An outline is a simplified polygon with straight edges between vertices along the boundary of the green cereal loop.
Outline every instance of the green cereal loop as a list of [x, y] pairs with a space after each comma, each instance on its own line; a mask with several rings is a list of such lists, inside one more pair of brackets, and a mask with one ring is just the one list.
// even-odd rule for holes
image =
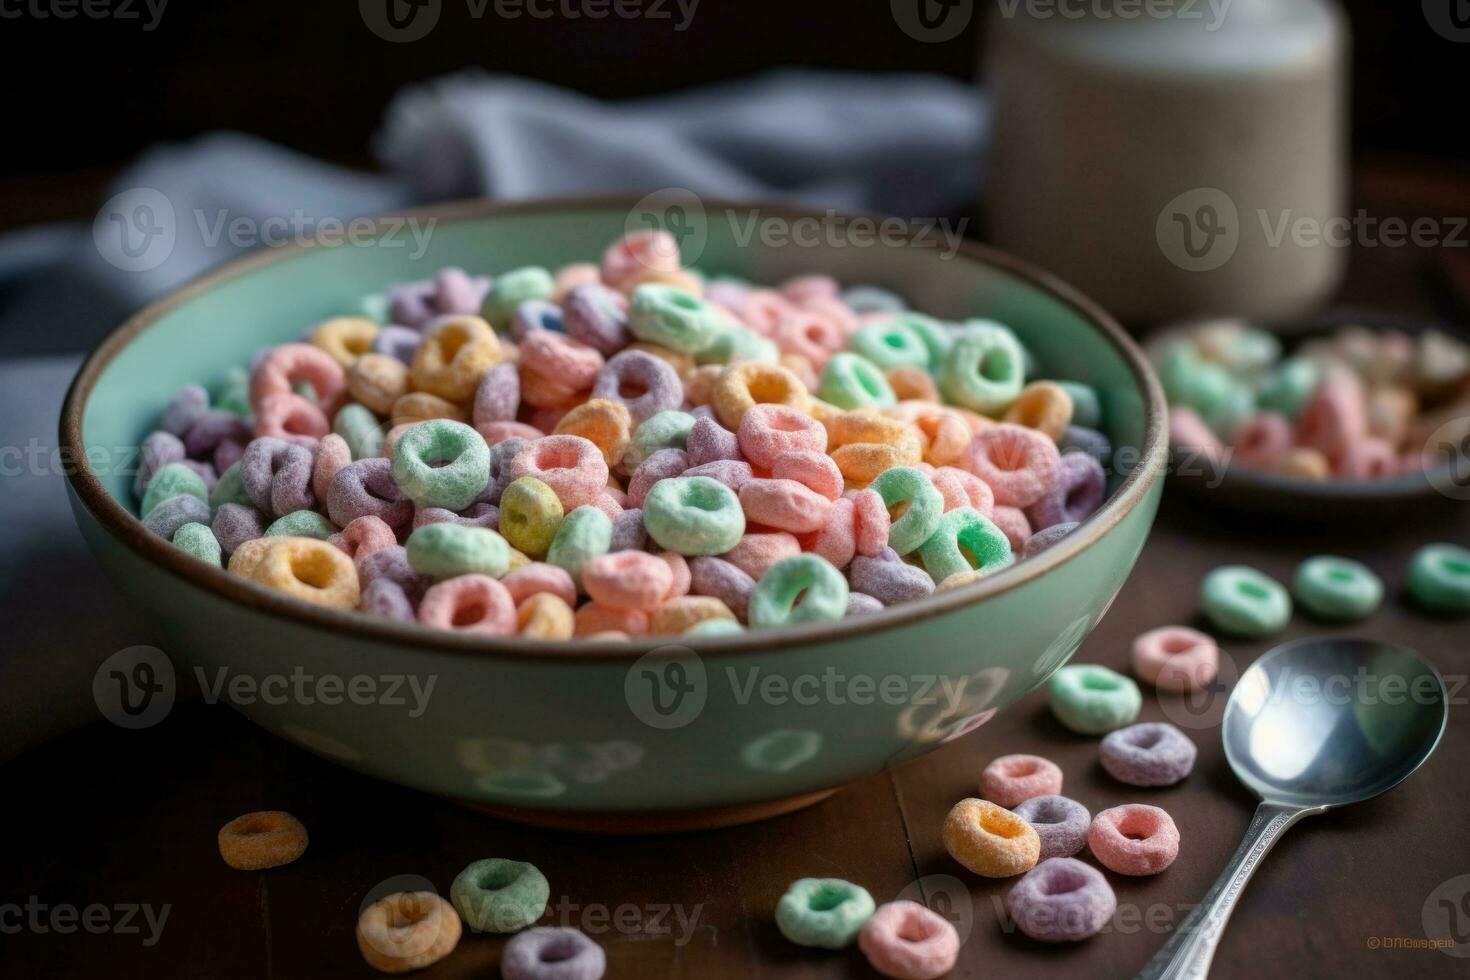
[[218, 567], [222, 565], [222, 550], [212, 530], [203, 524], [194, 521], [181, 526], [173, 536], [172, 543], [180, 549], [203, 561]]
[[692, 414], [677, 410], [665, 410], [652, 416], [637, 426], [620, 463], [630, 475], [649, 456], [660, 450], [670, 448], [685, 449], [689, 433], [697, 420]]
[[438, 419], [423, 422], [410, 428], [400, 436], [394, 446], [391, 473], [399, 488], [419, 507], [438, 507], [457, 512], [468, 508], [485, 489], [489, 480], [489, 451], [483, 438], [469, 425], [446, 419]]
[[723, 320], [714, 307], [684, 290], [662, 283], [646, 283], [635, 289], [630, 299], [628, 328], [640, 340], [657, 343], [676, 351], [692, 354], [709, 346], [720, 332]]
[[1210, 405], [1200, 407], [1199, 411], [1206, 424], [1223, 440], [1229, 441], [1238, 426], [1253, 414], [1257, 408], [1254, 392], [1245, 385], [1236, 383], [1218, 401]]
[[225, 377], [214, 394], [212, 402], [215, 407], [243, 417], [248, 417], [252, 414], [249, 402], [249, 371], [243, 366], [233, 366], [226, 371]]
[[1238, 376], [1254, 376], [1262, 373], [1278, 360], [1282, 351], [1280, 341], [1268, 331], [1258, 328], [1247, 328], [1236, 330], [1224, 353], [1223, 363]]
[[546, 558], [547, 562], [566, 570], [580, 589], [580, 571], [585, 562], [610, 552], [613, 530], [612, 522], [604, 512], [590, 505], [583, 505], [566, 515], [548, 549]]
[[375, 414], [365, 406], [354, 402], [345, 405], [337, 412], [333, 424], [333, 431], [347, 442], [353, 460], [379, 457], [383, 455], [385, 435]]
[[240, 470], [240, 464], [238, 460], [225, 470], [209, 493], [208, 502], [212, 508], [217, 509], [225, 503], [235, 503], [250, 507], [254, 506], [244, 488]]
[[971, 507], [959, 507], [943, 514], [935, 531], [920, 548], [920, 556], [924, 566], [936, 583], [954, 574], [975, 569], [987, 574], [1007, 566], [1013, 562], [1012, 550], [1008, 539], [998, 527]]
[[450, 890], [450, 900], [467, 925], [477, 931], [503, 934], [517, 932], [535, 923], [545, 912], [550, 895], [549, 883], [543, 874], [532, 864], [496, 858], [473, 861], [455, 877]]
[[902, 504], [907, 508], [890, 526], [888, 545], [900, 555], [905, 555], [921, 547], [937, 531], [943, 511], [943, 497], [924, 473], [911, 467], [895, 467], [881, 473], [869, 484], [869, 488], [876, 491], [890, 510]]
[[1022, 381], [1036, 376], [1037, 368], [1034, 356], [1010, 327], [993, 319], [981, 318], [970, 318], [953, 327], [957, 340], [967, 336], [978, 335], [986, 336], [998, 332], [1010, 338], [1021, 352], [1022, 372]]
[[774, 363], [779, 360], [779, 351], [775, 343], [747, 328], [739, 326], [728, 326], [721, 331], [708, 346], [695, 354], [696, 365], [717, 364], [726, 364], [743, 361], [753, 361]]
[[1365, 618], [1379, 608], [1384, 592], [1382, 581], [1368, 568], [1359, 562], [1335, 556], [1317, 556], [1304, 561], [1297, 570], [1292, 587], [1296, 600], [1313, 615], [1326, 620], [1353, 620]]
[[710, 618], [699, 622], [685, 630], [682, 635], [686, 637], [712, 637], [740, 635], [746, 631], [741, 624], [734, 620], [722, 618]]
[[722, 554], [732, 549], [744, 534], [746, 523], [743, 510], [733, 490], [712, 478], [699, 476], [668, 478], [655, 483], [643, 500], [643, 519], [648, 534], [663, 548], [685, 556], [709, 556]]
[[314, 511], [302, 509], [283, 515], [268, 526], [263, 533], [264, 537], [277, 536], [302, 537], [326, 540], [338, 530], [326, 517]]
[[831, 354], [820, 375], [818, 397], [844, 410], [887, 407], [896, 403], [895, 394], [878, 366], [863, 356], [848, 351]]
[[927, 363], [923, 365], [931, 374], [939, 371], [946, 357], [957, 339], [955, 331], [935, 318], [912, 311], [898, 314], [895, 319], [918, 337], [925, 347], [928, 355]]
[[1416, 552], [1410, 564], [1408, 586], [1411, 598], [1423, 608], [1437, 613], [1463, 615], [1470, 612], [1470, 550], [1453, 544], [1438, 543], [1427, 545]]
[[826, 560], [812, 553], [802, 553], [779, 560], [773, 564], [758, 581], [749, 598], [748, 617], [751, 626], [777, 626], [789, 624], [840, 620], [846, 614], [849, 586], [844, 576]]
[[1284, 360], [1266, 380], [1257, 395], [1257, 403], [1264, 410], [1277, 412], [1290, 420], [1295, 420], [1314, 392], [1320, 380], [1320, 371], [1316, 364], [1307, 360], [1291, 358]]
[[1138, 718], [1142, 702], [1141, 691], [1132, 679], [1097, 664], [1067, 665], [1056, 671], [1048, 682], [1049, 703], [1052, 711], [1060, 722], [1074, 732], [1087, 735], [1099, 735], [1130, 724]]
[[1158, 362], [1158, 373], [1167, 398], [1172, 404], [1186, 404], [1185, 393], [1202, 362], [1195, 350], [1188, 343], [1180, 341], [1173, 344], [1163, 353]]
[[852, 351], [863, 356], [883, 371], [901, 367], [910, 367], [928, 370], [930, 363], [931, 352], [923, 339], [903, 318], [896, 317], [861, 326], [852, 336], [849, 345]]
[[1071, 399], [1073, 407], [1071, 425], [1097, 430], [1102, 429], [1103, 417], [1100, 398], [1094, 387], [1074, 381], [1055, 381], [1065, 391]]
[[875, 903], [868, 891], [859, 886], [840, 879], [803, 878], [793, 882], [778, 903], [775, 913], [776, 924], [783, 936], [797, 945], [835, 950], [848, 946], [875, 912]]
[[482, 304], [481, 315], [497, 332], [508, 329], [518, 307], [525, 301], [547, 299], [556, 291], [553, 275], [547, 269], [537, 266], [529, 266], [516, 269], [503, 274], [495, 279]]
[[1245, 638], [1262, 638], [1278, 632], [1286, 626], [1291, 616], [1292, 604], [1286, 589], [1267, 575], [1247, 566], [1232, 565], [1216, 568], [1205, 577], [1201, 586], [1200, 601], [1203, 612], [1219, 630]]
[[533, 477], [526, 476], [513, 481], [502, 494], [499, 515], [500, 532], [511, 546], [532, 558], [539, 558], [545, 556], [564, 518], [563, 506], [553, 490], [545, 483]]
[[1025, 370], [1025, 354], [1013, 334], [999, 326], [974, 323], [967, 326], [944, 360], [938, 378], [940, 390], [950, 402], [986, 414], [995, 414], [1005, 409], [1019, 394], [1024, 384]]
[[412, 532], [406, 542], [407, 561], [414, 570], [438, 580], [474, 573], [500, 578], [510, 569], [510, 546], [499, 533], [485, 528], [458, 525], [452, 522], [437, 522], [419, 527]]
[[143, 497], [140, 509], [140, 516], [146, 517], [156, 506], [165, 500], [176, 496], [187, 495], [209, 503], [209, 493], [201, 476], [183, 463], [170, 463], [160, 468], [150, 479]]

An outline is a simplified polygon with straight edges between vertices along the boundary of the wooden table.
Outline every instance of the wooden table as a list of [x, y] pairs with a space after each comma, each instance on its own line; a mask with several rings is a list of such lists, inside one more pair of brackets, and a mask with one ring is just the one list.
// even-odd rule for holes
[[[812, 952], [785, 943], [771, 920], [773, 905], [792, 878], [836, 875], [863, 883], [879, 901], [920, 894], [955, 919], [967, 938], [954, 976], [1129, 976], [1143, 966], [1219, 873], [1246, 827], [1254, 802], [1228, 772], [1213, 725], [1226, 696], [1222, 690], [1202, 715], [1148, 694], [1142, 718], [1187, 723], [1201, 750], [1196, 772], [1176, 789], [1133, 790], [1111, 781], [1097, 765], [1097, 742], [1063, 731], [1036, 692], [970, 736], [896, 771], [867, 778], [824, 803], [767, 823], [667, 838], [593, 838], [536, 830], [483, 817], [454, 804], [351, 774], [262, 733], [223, 707], [181, 706], [158, 728], [129, 733], [100, 722], [5, 766], [6, 805], [0, 814], [0, 976], [143, 976], [308, 978], [373, 975], [354, 948], [353, 925], [365, 895], [394, 875], [423, 875], [442, 891], [468, 860], [491, 854], [536, 862], [553, 884], [548, 920], [581, 927], [606, 947], [612, 978], [872, 977], [858, 952]], [[1470, 870], [1470, 742], [1467, 625], [1422, 617], [1407, 606], [1400, 591], [1409, 554], [1428, 540], [1470, 541], [1465, 508], [1442, 502], [1374, 524], [1333, 529], [1264, 523], [1208, 513], [1181, 495], [1167, 495], [1156, 528], [1132, 578], [1076, 658], [1125, 669], [1130, 640], [1144, 628], [1195, 620], [1195, 586], [1209, 567], [1228, 562], [1248, 562], [1285, 581], [1302, 558], [1325, 550], [1360, 557], [1385, 578], [1390, 596], [1378, 616], [1340, 632], [1388, 639], [1416, 648], [1438, 666], [1457, 696], [1444, 742], [1423, 770], [1387, 797], [1302, 823], [1272, 852], [1244, 897], [1216, 958], [1215, 977], [1465, 976], [1470, 962], [1430, 949], [1387, 949], [1399, 938], [1423, 940], [1422, 912], [1437, 886]], [[1113, 878], [1121, 911], [1108, 933], [1076, 947], [1048, 948], [1007, 930], [1001, 903], [1011, 883], [976, 879], [945, 856], [938, 831], [950, 805], [975, 791], [979, 770], [991, 757], [1008, 752], [1037, 752], [1058, 761], [1067, 775], [1066, 792], [1095, 810], [1131, 800], [1161, 804], [1173, 814], [1184, 836], [1180, 859], [1164, 874], [1148, 879]], [[230, 871], [215, 853], [217, 827], [238, 813], [263, 808], [290, 809], [310, 827], [312, 844], [302, 861], [258, 875]], [[1431, 313], [1442, 297], [1419, 252], [1357, 254], [1344, 302]], [[133, 932], [53, 929], [50, 911], [96, 903], [116, 923], [129, 904], [169, 910], [155, 942], [142, 915], [132, 914]], [[1399, 170], [1367, 179], [1371, 199], [1398, 215], [1467, 213], [1423, 205], [1424, 180]], [[454, 955], [422, 974], [426, 978], [493, 976], [504, 940], [468, 935]], [[1225, 660], [1241, 670], [1271, 644], [1231, 643]], [[1300, 615], [1282, 639], [1326, 631]], [[1462, 180], [1433, 200], [1470, 199]], [[1458, 922], [1470, 945], [1470, 913]]]

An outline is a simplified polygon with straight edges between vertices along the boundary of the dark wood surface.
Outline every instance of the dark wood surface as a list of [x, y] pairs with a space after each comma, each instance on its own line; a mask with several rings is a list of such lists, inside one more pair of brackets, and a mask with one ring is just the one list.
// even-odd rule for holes
[[[1123, 977], [1137, 972], [1218, 874], [1246, 828], [1254, 802], [1227, 770], [1214, 724], [1227, 691], [1201, 712], [1147, 693], [1142, 717], [1185, 724], [1201, 749], [1195, 774], [1175, 789], [1137, 791], [1111, 781], [1098, 767], [1096, 742], [1061, 730], [1036, 692], [973, 734], [896, 771], [874, 776], [807, 810], [759, 824], [678, 837], [594, 838], [537, 830], [489, 819], [451, 803], [354, 775], [279, 742], [222, 707], [182, 706], [156, 728], [130, 733], [101, 722], [29, 753], [0, 770], [6, 803], [0, 816], [0, 976], [294, 978], [374, 975], [354, 948], [353, 927], [364, 896], [393, 875], [423, 875], [443, 892], [465, 862], [491, 854], [536, 862], [553, 884], [548, 920], [582, 927], [606, 947], [611, 978], [873, 977], [858, 952], [807, 952], [781, 940], [770, 915], [789, 881], [807, 875], [847, 877], [866, 886], [880, 902], [919, 891], [954, 918], [967, 936], [954, 976]], [[1456, 696], [1444, 742], [1423, 770], [1384, 798], [1298, 824], [1265, 861], [1226, 932], [1214, 969], [1217, 977], [1465, 976], [1468, 960], [1435, 951], [1374, 948], [1424, 937], [1423, 910], [1436, 886], [1470, 870], [1470, 744], [1468, 623], [1424, 618], [1400, 594], [1408, 556], [1428, 540], [1470, 541], [1466, 510], [1446, 501], [1377, 521], [1333, 527], [1272, 523], [1208, 511], [1195, 499], [1168, 493], [1154, 533], [1131, 579], [1076, 659], [1125, 669], [1131, 638], [1151, 626], [1195, 621], [1197, 582], [1213, 565], [1244, 561], [1286, 581], [1302, 558], [1325, 551], [1362, 558], [1385, 579], [1389, 599], [1373, 619], [1338, 632], [1383, 638], [1418, 649], [1443, 672]], [[992, 756], [1029, 751], [1057, 760], [1067, 776], [1066, 792], [1095, 810], [1130, 801], [1156, 803], [1172, 812], [1184, 838], [1179, 861], [1157, 878], [1129, 879], [1111, 875], [1122, 911], [1107, 933], [1075, 947], [1047, 948], [1007, 930], [999, 905], [1012, 883], [976, 879], [945, 856], [938, 830], [950, 805], [975, 792], [979, 771]], [[1355, 256], [1343, 302], [1424, 315], [1449, 315], [1449, 292], [1435, 253], [1383, 249]], [[215, 833], [241, 811], [290, 809], [311, 829], [312, 846], [294, 865], [259, 874], [230, 871], [217, 857]], [[31, 900], [54, 907], [149, 905], [169, 912], [156, 944], [140, 933], [39, 930], [21, 921]], [[1434, 188], [1410, 171], [1371, 176], [1372, 197], [1386, 213], [1451, 215], [1470, 195], [1463, 180]], [[504, 940], [468, 935], [451, 957], [421, 974], [425, 978], [493, 976]], [[1226, 644], [1226, 678], [1278, 641], [1328, 630], [1299, 615], [1285, 635], [1267, 643]]]

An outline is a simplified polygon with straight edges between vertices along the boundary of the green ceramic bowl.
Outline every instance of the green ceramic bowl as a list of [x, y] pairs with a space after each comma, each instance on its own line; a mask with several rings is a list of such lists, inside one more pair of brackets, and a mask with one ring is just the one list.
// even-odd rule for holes
[[[1167, 451], [1164, 398], [1139, 349], [1111, 319], [1071, 289], [1003, 254], [971, 244], [952, 254], [921, 239], [883, 245], [761, 244], [774, 236], [748, 236], [750, 219], [790, 228], [795, 221], [833, 223], [830, 214], [706, 202], [698, 268], [769, 282], [812, 271], [899, 289], [920, 309], [951, 319], [985, 315], [1011, 325], [1050, 376], [1081, 380], [1100, 389], [1114, 443], [1124, 447], [1110, 499], [1081, 529], [1050, 550], [971, 586], [861, 618], [674, 645], [659, 641], [536, 643], [456, 635], [308, 605], [204, 565], [147, 533], [131, 511], [129, 452], [152, 427], [165, 401], [186, 382], [216, 379], [266, 344], [295, 339], [307, 325], [358, 308], [365, 295], [453, 264], [480, 271], [591, 260], [630, 226], [631, 201], [599, 200], [507, 206], [468, 202], [415, 213], [421, 224], [433, 223], [425, 254], [386, 243], [282, 248], [230, 264], [146, 309], [114, 332], [84, 364], [67, 398], [61, 422], [62, 445], [80, 464], [69, 480], [73, 509], [87, 542], [125, 597], [146, 613], [178, 670], [238, 677], [285, 696], [241, 698], [234, 705], [260, 725], [314, 752], [374, 776], [550, 824], [609, 830], [712, 826], [783, 812], [973, 730], [1043, 681], [1075, 652], [1119, 590], [1142, 548], [1157, 507]], [[429, 691], [421, 707], [411, 691]]]

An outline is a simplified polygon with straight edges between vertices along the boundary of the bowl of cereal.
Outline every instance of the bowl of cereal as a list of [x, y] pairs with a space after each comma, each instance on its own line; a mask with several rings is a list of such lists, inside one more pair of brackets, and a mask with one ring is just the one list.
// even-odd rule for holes
[[85, 539], [120, 591], [149, 617], [168, 656], [182, 668], [292, 682], [273, 698], [224, 699], [266, 729], [355, 770], [542, 824], [608, 831], [711, 827], [786, 812], [971, 731], [1039, 684], [1074, 653], [1113, 600], [1142, 548], [1157, 507], [1168, 445], [1163, 394], [1142, 353], [1106, 314], [1052, 278], [985, 246], [957, 243], [952, 254], [909, 239], [851, 248], [744, 235], [745, 221], [823, 222], [831, 215], [704, 201], [680, 211], [682, 240], [647, 228], [631, 200], [499, 205], [473, 201], [413, 213], [428, 230], [421, 255], [381, 240], [275, 248], [223, 267], [133, 316], [85, 361], [60, 420], [73, 508]]

